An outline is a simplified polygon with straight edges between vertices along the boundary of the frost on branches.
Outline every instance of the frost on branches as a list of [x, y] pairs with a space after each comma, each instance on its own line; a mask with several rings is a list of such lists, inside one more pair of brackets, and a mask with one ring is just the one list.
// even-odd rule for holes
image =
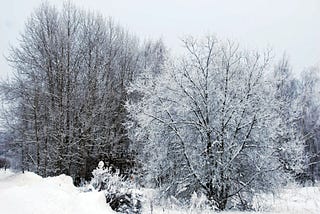
[[[147, 74], [143, 75], [131, 86], [129, 92], [142, 95], [140, 99], [128, 102], [127, 108], [131, 116], [133, 131], [129, 132], [131, 139], [136, 143], [143, 146], [141, 150], [141, 158], [145, 166], [145, 180], [151, 185], [159, 187], [165, 196], [173, 196], [184, 202], [189, 203], [193, 193], [204, 194], [213, 207], [221, 210], [236, 205], [246, 209], [250, 206], [253, 193], [271, 191], [277, 186], [286, 182], [288, 177], [279, 158], [282, 145], [277, 140], [281, 131], [281, 119], [277, 110], [284, 100], [276, 99], [274, 86], [266, 79], [266, 73], [269, 69], [270, 60], [268, 52], [262, 54], [241, 50], [238, 45], [230, 41], [222, 42], [212, 37], [199, 41], [193, 38], [188, 38], [183, 41], [187, 54], [176, 61], [180, 63], [167, 64], [163, 72], [155, 78]], [[299, 158], [301, 147], [296, 146], [287, 151], [289, 156]], [[296, 139], [290, 141], [286, 141], [286, 145], [291, 142], [296, 145]]]
[[106, 202], [109, 203], [112, 209], [118, 212], [127, 213], [140, 213], [141, 205], [140, 194], [133, 191], [133, 184], [121, 177], [118, 170], [113, 171], [112, 167], [104, 167], [104, 162], [100, 161], [97, 168], [92, 172], [93, 176], [88, 189], [94, 189], [98, 191], [103, 191], [105, 194]]

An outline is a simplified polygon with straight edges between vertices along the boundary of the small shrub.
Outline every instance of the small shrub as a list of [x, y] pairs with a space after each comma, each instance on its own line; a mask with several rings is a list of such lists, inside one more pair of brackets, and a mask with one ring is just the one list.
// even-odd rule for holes
[[5, 169], [10, 168], [10, 163], [8, 159], [0, 157], [0, 168], [4, 168]]
[[97, 168], [92, 171], [93, 177], [89, 185], [89, 190], [94, 189], [98, 191], [102, 191], [105, 193], [106, 201], [111, 207], [115, 211], [123, 213], [140, 213], [141, 209], [141, 194], [135, 192], [133, 188], [133, 184], [129, 181], [125, 181], [125, 180], [120, 174], [119, 170], [113, 170], [112, 167], [104, 167], [104, 162], [100, 161]]

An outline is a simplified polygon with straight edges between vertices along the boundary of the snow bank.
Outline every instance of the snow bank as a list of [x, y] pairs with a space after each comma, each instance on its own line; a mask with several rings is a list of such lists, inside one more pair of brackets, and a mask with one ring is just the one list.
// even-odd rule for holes
[[91, 192], [85, 193], [81, 192], [73, 185], [71, 177], [65, 175], [61, 175], [56, 177], [43, 178], [33, 173], [27, 172], [23, 174], [21, 173], [15, 174], [9, 171], [0, 171], [0, 213], [9, 214], [16, 214], [20, 213], [27, 214], [90, 214], [94, 213], [97, 214], [108, 214], [115, 213], [111, 209], [105, 202], [105, 198], [102, 192]]
[[[0, 170], [0, 213], [7, 214], [85, 214], [112, 214], [116, 213], [105, 203], [105, 198], [102, 192], [82, 192], [72, 184], [72, 180], [69, 176], [63, 175], [55, 177], [43, 178], [33, 173], [27, 172], [23, 174]], [[280, 191], [278, 196], [274, 195], [262, 195], [257, 198], [257, 208], [268, 208], [269, 212], [254, 212], [256, 214], [266, 213], [270, 214], [274, 213], [281, 214], [320, 214], [320, 187], [291, 187]], [[215, 212], [200, 210], [182, 210], [172, 207], [153, 207], [151, 203], [153, 197], [155, 193], [154, 190], [144, 189], [142, 194], [146, 197], [144, 213], [163, 214], [185, 214], [191, 213], [212, 214]], [[220, 212], [220, 214], [252, 214], [253, 212]]]

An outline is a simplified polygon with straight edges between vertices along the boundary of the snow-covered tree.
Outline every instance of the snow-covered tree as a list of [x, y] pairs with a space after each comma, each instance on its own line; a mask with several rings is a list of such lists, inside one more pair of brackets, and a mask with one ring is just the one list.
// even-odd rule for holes
[[[272, 84], [266, 80], [265, 75], [270, 63], [268, 51], [263, 54], [241, 50], [238, 44], [231, 41], [220, 41], [213, 37], [208, 37], [199, 41], [193, 38], [188, 38], [183, 41], [186, 52], [185, 56], [178, 59], [178, 63], [167, 63], [163, 73], [154, 79], [143, 77], [136, 81], [129, 90], [133, 93], [140, 93], [144, 95], [139, 102], [128, 102], [127, 107], [132, 119], [139, 124], [131, 135], [133, 141], [144, 141], [144, 159], [148, 169], [146, 179], [161, 188], [165, 194], [179, 198], [189, 200], [194, 192], [204, 193], [213, 206], [221, 210], [226, 208], [231, 198], [240, 201], [249, 200], [253, 192], [268, 191], [282, 182], [286, 177], [276, 154], [281, 146], [274, 138], [281, 123], [278, 112], [279, 102], [275, 98], [275, 90]], [[296, 152], [296, 147], [290, 151]]]
[[314, 67], [306, 70], [302, 73], [301, 82], [300, 102], [299, 104], [301, 108], [302, 114], [300, 120], [300, 130], [303, 135], [304, 144], [305, 148], [305, 173], [303, 174], [301, 179], [304, 181], [309, 180], [314, 184], [316, 180], [320, 179], [320, 137], [319, 133], [320, 129], [320, 104], [319, 95], [320, 91], [319, 84], [320, 83], [319, 68]]
[[[274, 84], [275, 90], [275, 102], [277, 102], [279, 108], [276, 110], [279, 116], [280, 121], [279, 125], [277, 129], [275, 141], [279, 144], [278, 157], [283, 166], [284, 170], [285, 170], [293, 175], [297, 175], [302, 172], [303, 158], [303, 144], [302, 144], [304, 136], [302, 132], [301, 133], [300, 121], [302, 114], [302, 110], [300, 100], [301, 96], [300, 89], [300, 83], [298, 79], [294, 78], [292, 71], [289, 64], [289, 61], [285, 55], [275, 67], [270, 81]], [[297, 149], [297, 152], [292, 151]]]
[[4, 115], [7, 122], [8, 131], [14, 133], [14, 138], [11, 144], [20, 155], [22, 170], [30, 170], [45, 176], [64, 173], [72, 176], [90, 179], [92, 171], [99, 160], [106, 160], [121, 168], [121, 172], [128, 171], [133, 164], [132, 156], [126, 129], [123, 124], [127, 121], [127, 113], [124, 105], [127, 98], [127, 85], [145, 68], [152, 64], [154, 70], [161, 65], [161, 51], [164, 44], [150, 42], [146, 45], [140, 45], [138, 38], [130, 34], [123, 28], [113, 22], [111, 18], [106, 19], [100, 15], [78, 9], [67, 1], [60, 11], [47, 3], [42, 3], [29, 18], [18, 45], [12, 47], [11, 54], [7, 57], [14, 70], [14, 74], [12, 78], [0, 84], [1, 98], [10, 106]]

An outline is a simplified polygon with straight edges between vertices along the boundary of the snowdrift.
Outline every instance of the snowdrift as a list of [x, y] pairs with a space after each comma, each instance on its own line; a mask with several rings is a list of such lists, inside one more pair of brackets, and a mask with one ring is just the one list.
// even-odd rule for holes
[[111, 209], [105, 202], [105, 198], [103, 192], [90, 192], [84, 193], [74, 186], [71, 177], [64, 175], [53, 177], [43, 178], [31, 172], [13, 174], [11, 171], [6, 171], [0, 170], [0, 213], [5, 214], [75, 214], [110, 214], [115, 213]]
[[[14, 173], [11, 171], [6, 171], [0, 170], [0, 214], [80, 214], [112, 214], [116, 213], [105, 203], [105, 195], [101, 192], [83, 192], [73, 185], [71, 177], [64, 175], [53, 177], [43, 178], [31, 172], [21, 173]], [[256, 213], [299, 214], [320, 214], [320, 187], [299, 187], [293, 186], [279, 191], [279, 195], [263, 195], [257, 197], [256, 208], [264, 209], [268, 209], [268, 212], [258, 212]], [[212, 211], [188, 210], [181, 210], [171, 207], [154, 207], [152, 214], [178, 214], [193, 213], [212, 214]], [[249, 214], [255, 212], [220, 212], [220, 214]], [[143, 193], [148, 198], [151, 194], [146, 189]], [[152, 210], [145, 210], [147, 214]]]

